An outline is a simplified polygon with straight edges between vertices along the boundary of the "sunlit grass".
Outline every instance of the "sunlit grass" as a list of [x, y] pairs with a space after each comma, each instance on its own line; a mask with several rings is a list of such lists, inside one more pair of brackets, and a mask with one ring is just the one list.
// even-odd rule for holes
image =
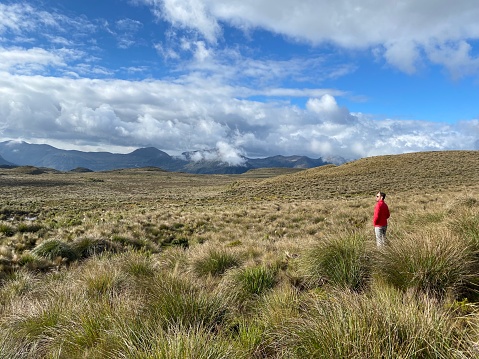
[[301, 258], [301, 264], [306, 276], [312, 285], [319, 285], [327, 284], [343, 288], [354, 290], [360, 290], [366, 287], [371, 274], [371, 251], [367, 247], [367, 238], [360, 234], [352, 232], [328, 237], [305, 250]]
[[294, 358], [448, 358], [474, 358], [478, 352], [473, 343], [476, 333], [468, 329], [464, 318], [459, 318], [452, 312], [445, 309], [433, 299], [426, 296], [416, 296], [383, 286], [365, 294], [355, 294], [345, 291], [333, 292], [317, 297], [312, 297], [305, 308], [305, 316], [292, 321], [284, 329], [290, 335], [284, 337], [287, 344], [277, 342], [278, 347], [285, 345]]
[[420, 231], [392, 242], [377, 254], [376, 259], [377, 273], [390, 284], [402, 290], [412, 290], [438, 296], [452, 295], [454, 297], [460, 297], [464, 291], [474, 280], [477, 276], [477, 254], [475, 250], [468, 246], [468, 242], [460, 239], [446, 230]]
[[[135, 170], [94, 173], [45, 173], [33, 176], [29, 172], [1, 170], [3, 207], [0, 211], [0, 358], [277, 358], [478, 358], [479, 280], [478, 229], [479, 157], [476, 153], [451, 152], [370, 158], [338, 167], [330, 166], [286, 174], [274, 171], [233, 176], [202, 176]], [[391, 213], [388, 234], [390, 246], [377, 250], [371, 220], [376, 190], [386, 190]]]
[[219, 276], [225, 273], [229, 269], [237, 266], [240, 264], [240, 260], [237, 254], [223, 250], [211, 249], [201, 257], [197, 258], [193, 261], [193, 268], [194, 272], [201, 276], [205, 276], [209, 275], [214, 276]]

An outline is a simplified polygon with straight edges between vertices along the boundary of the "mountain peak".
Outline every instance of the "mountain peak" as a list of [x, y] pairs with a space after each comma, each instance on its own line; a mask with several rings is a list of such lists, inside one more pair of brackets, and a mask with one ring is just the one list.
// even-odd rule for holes
[[132, 155], [141, 157], [146, 158], [146, 157], [151, 158], [166, 157], [170, 157], [168, 154], [154, 147], [144, 147], [146, 148], [141, 148], [137, 149], [130, 153]]
[[184, 152], [182, 156], [174, 157], [154, 147], [139, 148], [129, 154], [115, 154], [108, 152], [88, 152], [63, 150], [47, 145], [21, 143], [17, 141], [15, 147], [8, 142], [0, 142], [0, 166], [3, 161], [20, 166], [28, 165], [65, 171], [75, 170], [77, 168], [85, 168], [95, 171], [100, 171], [124, 168], [133, 168], [154, 167], [169, 171], [183, 171], [191, 173], [242, 173], [255, 168], [310, 168], [329, 164], [320, 158], [314, 159], [304, 156], [284, 156], [280, 155], [272, 157], [251, 159], [236, 152], [217, 149], [211, 149], [196, 151]]

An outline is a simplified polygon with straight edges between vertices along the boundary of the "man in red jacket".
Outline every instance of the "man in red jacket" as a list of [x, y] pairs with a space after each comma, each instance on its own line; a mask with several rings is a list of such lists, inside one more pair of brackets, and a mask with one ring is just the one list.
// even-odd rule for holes
[[375, 231], [376, 238], [376, 242], [378, 247], [382, 246], [386, 244], [386, 239], [387, 221], [390, 216], [390, 213], [387, 205], [384, 200], [385, 200], [386, 194], [382, 192], [378, 192], [376, 196], [376, 205], [374, 210], [373, 223]]

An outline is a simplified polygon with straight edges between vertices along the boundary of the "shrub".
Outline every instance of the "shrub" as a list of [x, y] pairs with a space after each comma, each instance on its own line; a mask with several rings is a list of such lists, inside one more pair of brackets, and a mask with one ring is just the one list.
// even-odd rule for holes
[[161, 240], [160, 242], [162, 246], [168, 247], [169, 246], [173, 246], [185, 249], [189, 247], [189, 242], [188, 238], [184, 237], [175, 237], [175, 235], [169, 235]]
[[121, 267], [126, 273], [135, 277], [136, 278], [143, 278], [141, 277], [151, 278], [155, 275], [156, 269], [154, 263], [149, 256], [143, 253], [133, 252], [135, 253], [130, 252], [125, 254], [124, 260], [121, 261]]
[[189, 246], [189, 242], [188, 238], [184, 237], [179, 237], [181, 238], [175, 238], [171, 241], [171, 245], [177, 246], [183, 248], [188, 248]]
[[249, 358], [267, 358], [266, 349], [267, 343], [265, 343], [266, 335], [267, 332], [265, 326], [261, 322], [252, 320], [243, 320], [235, 326], [236, 329], [235, 338], [239, 345], [242, 349], [243, 353]]
[[300, 265], [311, 285], [320, 285], [326, 283], [343, 288], [347, 288], [353, 290], [359, 290], [364, 288], [367, 284], [370, 277], [371, 269], [371, 261], [366, 246], [366, 240], [362, 235], [355, 233], [334, 237], [330, 237], [323, 240], [312, 247], [301, 257]]
[[126, 237], [126, 236], [113, 235], [112, 237], [112, 241], [121, 244], [121, 245], [126, 247], [130, 247], [134, 249], [141, 249], [145, 247], [146, 245], [146, 241], [142, 239]]
[[53, 336], [55, 330], [62, 321], [62, 313], [64, 309], [58, 303], [52, 302], [46, 304], [46, 306], [41, 308], [37, 307], [23, 317], [19, 318], [14, 322], [12, 328], [14, 329], [13, 334], [16, 338], [26, 338], [33, 342], [34, 341], [38, 341]]
[[109, 296], [122, 288], [123, 282], [123, 278], [115, 272], [111, 271], [103, 270], [99, 270], [98, 272], [87, 275], [85, 279], [86, 289], [88, 296], [92, 298], [105, 296]]
[[219, 276], [225, 273], [225, 271], [239, 264], [239, 260], [237, 256], [231, 253], [224, 250], [220, 250], [210, 249], [203, 257], [196, 259], [193, 263], [193, 268], [196, 273], [201, 276], [205, 276], [209, 275], [214, 276]]

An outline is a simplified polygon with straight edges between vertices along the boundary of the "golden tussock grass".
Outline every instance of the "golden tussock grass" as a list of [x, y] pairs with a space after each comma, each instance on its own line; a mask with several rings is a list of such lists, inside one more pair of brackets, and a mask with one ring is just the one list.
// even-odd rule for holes
[[[210, 358], [429, 358], [433, 357], [470, 358], [478, 357], [479, 213], [479, 154], [474, 151], [448, 151], [372, 157], [337, 166], [327, 166], [306, 170], [263, 169], [239, 175], [194, 175], [142, 169], [89, 173], [62, 173], [29, 169], [0, 170], [2, 201], [0, 217], [0, 354], [7, 358], [107, 357]], [[388, 230], [389, 247], [377, 250], [371, 223], [375, 192], [386, 191], [391, 214]]]

